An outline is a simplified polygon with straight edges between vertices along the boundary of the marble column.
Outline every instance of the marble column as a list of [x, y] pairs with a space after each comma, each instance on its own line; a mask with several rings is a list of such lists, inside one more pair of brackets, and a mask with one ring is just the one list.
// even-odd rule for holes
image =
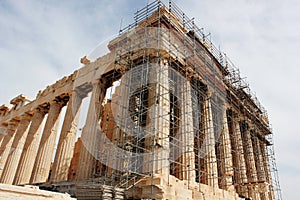
[[259, 182], [263, 182], [267, 181], [265, 179], [264, 164], [261, 152], [260, 145], [260, 141], [258, 137], [257, 136], [253, 136], [255, 137], [252, 137], [253, 148], [254, 150], [255, 164], [257, 172], [257, 178]]
[[2, 141], [5, 136], [6, 135], [0, 134], [0, 147], [2, 142]]
[[254, 156], [253, 147], [252, 143], [250, 129], [249, 131], [248, 127], [244, 127], [242, 133], [243, 142], [244, 152], [245, 161], [246, 163], [248, 183], [257, 182], [257, 176], [255, 164], [255, 160]]
[[61, 110], [64, 102], [60, 100], [55, 100], [51, 102], [50, 103], [50, 107], [47, 119], [42, 136], [39, 146], [39, 147], [32, 174], [30, 181], [30, 183], [39, 183], [46, 182], [48, 178], [51, 165], [52, 158], [54, 150], [56, 137], [58, 129]]
[[170, 106], [169, 83], [169, 69], [167, 60], [165, 60], [160, 62], [157, 66], [153, 64], [151, 68], [149, 77], [150, 85], [148, 89], [148, 107], [146, 124], [146, 129], [147, 135], [145, 135], [145, 148], [143, 160], [143, 164], [144, 172], [160, 174], [165, 175], [169, 174], [169, 139], [170, 123], [169, 118]]
[[3, 139], [7, 134], [7, 123], [3, 124], [1, 124], [0, 129], [0, 148], [3, 140]]
[[24, 114], [21, 118], [13, 141], [10, 150], [5, 166], [3, 170], [2, 176], [0, 180], [1, 183], [10, 184], [12, 184], [14, 179], [17, 168], [20, 158], [25, 141], [28, 133], [29, 125], [31, 121], [32, 115], [26, 114]]
[[68, 179], [69, 170], [71, 162], [73, 155], [76, 137], [78, 122], [80, 113], [80, 109], [82, 101], [82, 97], [75, 91], [71, 95], [68, 104], [62, 128], [54, 162], [50, 179], [51, 182], [56, 182]]
[[33, 115], [32, 120], [26, 140], [23, 149], [16, 173], [13, 183], [14, 184], [16, 185], [21, 184], [28, 184], [30, 180], [30, 178], [34, 164], [40, 138], [40, 135], [43, 127], [42, 127], [45, 114], [47, 113], [47, 109], [41, 108], [43, 107], [38, 107]]
[[106, 91], [105, 81], [96, 81], [93, 85], [92, 93], [89, 106], [88, 113], [85, 126], [83, 128], [81, 137], [82, 145], [80, 151], [78, 166], [76, 174], [76, 180], [91, 178], [93, 177], [95, 164], [95, 159], [98, 155], [99, 145], [99, 139], [98, 130], [100, 127], [99, 118], [101, 117], [102, 109], [102, 103], [105, 97]]
[[[104, 174], [108, 177], [112, 177], [119, 173], [131, 171], [135, 170], [139, 173], [141, 173], [142, 165], [142, 156], [135, 157], [131, 151], [131, 146], [126, 144], [125, 148], [126, 152], [119, 153], [121, 148], [115, 148], [116, 146], [120, 147], [127, 143], [130, 138], [132, 129], [128, 128], [126, 125], [132, 122], [128, 115], [130, 115], [131, 109], [134, 107], [129, 96], [130, 90], [129, 88], [131, 79], [127, 76], [131, 76], [130, 72], [127, 72], [121, 79], [120, 85], [115, 88], [115, 91], [112, 95], [111, 102], [107, 102], [104, 107], [102, 125], [102, 130], [105, 134], [107, 138], [101, 137], [100, 146], [100, 155], [99, 159], [101, 163], [98, 170], [100, 174]], [[137, 169], [138, 168], [133, 169], [134, 166], [140, 164], [141, 168]], [[103, 143], [110, 143], [110, 142], [114, 145], [103, 145]]]
[[243, 144], [240, 127], [239, 123], [239, 119], [237, 117], [233, 117], [232, 124], [232, 128], [231, 141], [233, 152], [233, 160], [235, 169], [235, 181], [238, 186], [237, 187], [237, 192], [243, 196], [247, 196], [247, 190], [245, 186], [243, 185], [248, 182], [247, 181], [246, 165], [244, 155]]
[[275, 196], [272, 182], [272, 178], [270, 169], [269, 160], [268, 154], [267, 151], [266, 143], [262, 141], [260, 141], [260, 148], [262, 156], [264, 166], [264, 170], [266, 178], [266, 182], [267, 192], [266, 196], [271, 200], [275, 200]]
[[192, 97], [192, 88], [190, 82], [187, 80], [183, 80], [184, 83], [182, 83], [183, 87], [181, 93], [182, 93], [182, 97], [181, 101], [182, 105], [181, 110], [182, 110], [181, 129], [183, 147], [182, 160], [182, 179], [184, 180], [188, 180], [189, 184], [196, 181], [195, 180], [196, 176], [195, 165], [194, 141], [195, 136], [194, 131], [193, 112]]
[[232, 159], [231, 146], [229, 133], [227, 115], [227, 110], [225, 105], [224, 105], [222, 110], [221, 111], [223, 115], [223, 122], [222, 126], [223, 126], [221, 134], [219, 140], [220, 140], [219, 144], [218, 149], [220, 156], [220, 165], [219, 169], [220, 181], [220, 188], [228, 190], [233, 184], [232, 180], [233, 174], [233, 166]]
[[208, 185], [214, 187], [214, 188], [218, 188], [218, 174], [217, 163], [215, 147], [215, 137], [213, 119], [212, 113], [211, 94], [208, 94], [208, 96], [206, 100], [205, 98], [204, 105], [204, 111], [203, 115], [204, 119], [204, 140], [202, 149], [204, 149], [206, 155], [206, 159], [204, 168], [206, 176], [207, 181], [206, 182]]
[[244, 156], [246, 164], [247, 171], [248, 189], [249, 197], [253, 198], [254, 199], [259, 199], [257, 190], [256, 189], [257, 177], [257, 173], [255, 164], [255, 160], [253, 146], [251, 136], [252, 138], [251, 133], [249, 129], [248, 124], [243, 124], [242, 133], [243, 144], [244, 152]]
[[1, 177], [4, 167], [5, 164], [8, 157], [13, 140], [18, 126], [19, 121], [14, 119], [9, 122], [8, 121], [7, 135], [3, 138], [0, 149], [0, 157], [1, 155], [0, 162], [0, 177]]
[[[115, 145], [118, 146], [123, 143], [123, 134], [121, 130], [119, 129], [114, 120], [114, 116], [112, 112], [112, 105], [116, 106], [114, 103], [112, 104], [111, 101], [107, 101], [107, 102], [104, 106], [103, 115], [102, 117], [103, 119], [101, 124], [101, 128], [103, 132], [106, 136], [109, 141], [107, 142], [110, 142]], [[121, 165], [123, 159], [118, 156], [119, 155], [113, 156], [112, 154], [116, 153], [110, 148], [107, 153], [101, 154], [101, 158], [100, 156], [99, 159], [100, 161], [97, 173], [104, 175], [104, 173], [107, 177], [111, 177], [113, 175], [113, 171], [116, 169], [121, 171], [122, 169], [122, 163]], [[116, 113], [120, 114], [122, 117], [122, 110], [120, 105], [119, 108], [113, 108], [117, 111]], [[116, 95], [120, 95], [120, 87], [117, 87], [114, 94]], [[103, 138], [100, 142], [100, 151], [103, 150], [101, 147], [105, 141]], [[121, 98], [118, 98], [119, 102], [123, 102]], [[111, 98], [116, 100], [115, 96]], [[125, 105], [124, 107], [122, 106], [123, 109], [125, 109]], [[106, 167], [103, 166], [105, 165]]]

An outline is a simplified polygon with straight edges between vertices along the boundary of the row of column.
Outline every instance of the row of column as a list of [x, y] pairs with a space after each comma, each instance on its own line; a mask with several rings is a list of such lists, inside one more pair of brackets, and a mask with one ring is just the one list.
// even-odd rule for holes
[[[20, 184], [46, 182], [48, 178], [57, 135], [61, 110], [66, 103], [64, 99], [56, 99], [50, 103], [49, 109], [41, 106], [35, 109], [34, 113], [26, 113], [19, 118], [11, 120], [7, 125], [7, 134], [2, 140], [0, 150], [0, 182], [10, 184]], [[227, 116], [225, 111], [223, 118], [223, 125], [218, 152], [224, 160], [217, 167], [216, 145], [211, 100], [210, 96], [204, 101], [203, 118], [204, 128], [205, 160], [203, 168], [205, 172], [205, 183], [215, 187], [219, 185], [224, 189], [228, 189], [232, 186], [233, 168], [239, 169], [233, 175], [237, 184], [255, 183], [270, 180], [270, 172], [266, 155], [266, 147], [257, 137], [253, 137], [249, 128], [241, 128], [237, 119], [231, 122], [232, 129], [228, 128]], [[50, 180], [55, 182], [68, 179], [68, 172], [73, 154], [79, 116], [83, 96], [75, 91], [70, 95], [51, 173]], [[86, 123], [82, 132], [82, 139], [86, 141], [80, 152], [77, 174], [77, 179], [93, 177], [95, 161], [95, 154], [94, 150], [98, 150], [97, 134], [102, 106], [106, 91], [105, 82], [94, 82]], [[182, 138], [185, 142], [182, 159], [182, 180], [189, 180], [196, 178], [194, 147], [194, 140], [192, 112], [191, 87], [189, 83], [183, 94], [184, 105], [183, 114]], [[169, 147], [169, 142], [165, 135], [169, 125], [163, 117], [168, 115], [170, 99], [161, 96], [154, 118], [158, 120], [154, 125], [158, 133], [156, 141], [163, 147]], [[157, 88], [163, 93], [168, 93], [168, 86], [167, 65], [161, 64], [163, 75], [159, 80], [163, 88]], [[255, 199], [269, 199], [267, 191], [259, 197], [254, 189], [242, 187], [240, 192]], [[43, 129], [43, 119], [48, 112], [46, 124]], [[162, 165], [157, 162], [152, 165]], [[160, 173], [168, 172], [163, 169]]]
[[[57, 98], [49, 103], [48, 106], [38, 106], [35, 110], [24, 114], [20, 117], [9, 121], [6, 127], [6, 131], [7, 135], [3, 137], [0, 148], [0, 183], [20, 185], [18, 184], [38, 183], [42, 183], [47, 181], [56, 182], [64, 180], [68, 180], [69, 169], [73, 155], [74, 147], [76, 138], [77, 128], [82, 100], [86, 95], [76, 91], [74, 91], [67, 96]], [[105, 93], [103, 85], [97, 81], [94, 85], [90, 105], [89, 114], [82, 136], [92, 137], [97, 123], [97, 118], [95, 118], [95, 112], [90, 110], [99, 107], [99, 103], [104, 97]], [[80, 162], [78, 170], [78, 178], [87, 177], [91, 177], [91, 175], [94, 163], [91, 157], [85, 154], [85, 146], [83, 146], [80, 155]], [[67, 104], [68, 103], [61, 131], [54, 161], [52, 166], [53, 155], [55, 150], [55, 144], [58, 132], [60, 117], [62, 108]], [[46, 115], [48, 115], [45, 124], [43, 122]], [[87, 140], [93, 142], [93, 138]], [[51, 168], [51, 176], [49, 176]]]
[[274, 199], [272, 193], [269, 189], [269, 184], [271, 184], [271, 178], [270, 169], [268, 161], [268, 156], [266, 150], [266, 143], [259, 138], [258, 132], [254, 131], [254, 127], [251, 128], [246, 122], [242, 121], [238, 118], [237, 114], [231, 113], [229, 125], [230, 127], [230, 137], [232, 148], [233, 161], [234, 173], [234, 182], [237, 191], [240, 195], [254, 199], [259, 199], [263, 200], [270, 199]]
[[[202, 146], [203, 145], [202, 149], [204, 150], [202, 158], [200, 161], [203, 168], [197, 169], [203, 171], [202, 176], [200, 180], [202, 184], [203, 183], [213, 187], [214, 188], [219, 188], [227, 190], [232, 190], [233, 165], [232, 160], [230, 137], [227, 120], [225, 104], [220, 105], [220, 110], [215, 113], [216, 117], [220, 117], [217, 115], [221, 115], [221, 122], [217, 124], [214, 119], [213, 112], [212, 95], [209, 91], [207, 96], [204, 100], [203, 105], [202, 126], [200, 131], [204, 131], [204, 135], [201, 139], [203, 140]], [[221, 126], [216, 128], [215, 126]], [[220, 131], [217, 133], [214, 131]]]
[[[208, 96], [204, 101], [203, 106], [203, 128], [204, 134], [202, 146], [202, 156], [201, 169], [196, 170], [202, 170], [202, 182], [213, 187], [217, 187], [228, 190], [234, 190], [233, 185], [239, 184], [239, 194], [256, 199], [272, 199], [272, 195], [268, 188], [268, 184], [271, 184], [270, 168], [268, 162], [268, 157], [266, 151], [266, 145], [250, 127], [240, 127], [240, 120], [236, 118], [229, 123], [228, 119], [226, 106], [224, 104], [222, 121], [223, 127], [218, 139], [217, 146], [216, 135], [214, 127], [214, 123], [211, 98], [211, 93]], [[190, 85], [188, 84], [187, 88], [185, 87], [182, 100], [185, 102], [182, 108], [183, 115], [181, 121], [183, 122], [182, 131], [183, 135], [180, 139], [184, 141], [185, 149], [182, 157], [179, 161], [182, 166], [181, 173], [178, 178], [191, 181], [196, 177], [195, 162], [196, 162], [194, 152], [189, 148], [194, 145], [194, 138], [195, 136], [191, 127], [193, 127], [193, 121], [191, 113], [192, 104], [190, 90]], [[232, 127], [229, 128], [230, 123]]]
[[[173, 175], [182, 180], [187, 180], [189, 184], [195, 183], [196, 175], [200, 171], [204, 172], [202, 175], [201, 182], [216, 188], [220, 185], [222, 189], [226, 189], [232, 188], [233, 166], [231, 152], [231, 146], [226, 113], [226, 107], [223, 107], [222, 118], [223, 121], [219, 141], [219, 147], [218, 152], [220, 152], [222, 159], [221, 166], [218, 166], [216, 152], [216, 144], [212, 106], [211, 98], [212, 94], [209, 93], [203, 103], [203, 111], [201, 119], [203, 125], [202, 129], [204, 137], [202, 139], [201, 150], [196, 152], [200, 154], [201, 160], [201, 169], [196, 169], [197, 156], [195, 154], [194, 148], [199, 148], [195, 146], [195, 122], [193, 114], [194, 110], [192, 96], [192, 85], [187, 79], [178, 77], [174, 81], [177, 87], [174, 92], [171, 88], [169, 80], [172, 75], [173, 71], [169, 69], [168, 61], [161, 63], [157, 68], [151, 70], [159, 70], [158, 74], [154, 72], [150, 73], [150, 82], [156, 82], [158, 87], [149, 91], [148, 104], [152, 106], [152, 110], [148, 111], [148, 122], [149, 132], [155, 133], [155, 138], [151, 137], [146, 138], [145, 142], [145, 146], [149, 148], [149, 151], [155, 151], [159, 152], [160, 148], [169, 149], [176, 152], [170, 152], [170, 164], [166, 165], [168, 155], [150, 158], [147, 155], [144, 159], [145, 171], [149, 171], [149, 167], [153, 167], [153, 172], [164, 175], [170, 172], [170, 165], [172, 165], [172, 170]], [[174, 96], [179, 97], [179, 105], [172, 105], [179, 107], [180, 113], [177, 117], [180, 118], [180, 129], [173, 137], [172, 142], [168, 136], [171, 128], [169, 119], [171, 104], [171, 96], [172, 91]], [[155, 145], [154, 149], [150, 148]], [[222, 178], [218, 177], [222, 174]]]

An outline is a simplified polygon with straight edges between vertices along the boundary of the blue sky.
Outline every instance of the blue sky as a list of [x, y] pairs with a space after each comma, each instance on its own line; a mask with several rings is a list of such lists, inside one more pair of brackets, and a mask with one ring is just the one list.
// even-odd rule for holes
[[[297, 199], [297, 190], [300, 183], [300, 162], [299, 155], [300, 149], [299, 106], [300, 99], [299, 88], [300, 62], [298, 49], [300, 45], [300, 1], [296, 0], [281, 1], [277, 0], [238, 0], [196, 0], [180, 1], [175, 1], [189, 17], [195, 17], [196, 24], [212, 34], [212, 38], [239, 68], [242, 75], [247, 77], [251, 87], [267, 110], [273, 127], [276, 153], [281, 185], [285, 199]], [[34, 99], [38, 91], [66, 75], [70, 74], [81, 66], [79, 59], [88, 54], [102, 41], [118, 33], [121, 20], [124, 26], [133, 21], [133, 13], [146, 4], [148, 0], [89, 0], [81, 1], [77, 0], [59, 1], [42, 0], [38, 1], [24, 0], [0, 0], [0, 65], [1, 71], [0, 104], [8, 104], [10, 99], [22, 93]]]

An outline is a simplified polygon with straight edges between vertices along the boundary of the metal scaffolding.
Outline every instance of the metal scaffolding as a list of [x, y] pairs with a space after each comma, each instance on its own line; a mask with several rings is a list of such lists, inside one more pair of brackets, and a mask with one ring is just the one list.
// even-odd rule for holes
[[136, 198], [141, 183], [146, 180], [151, 180], [148, 198], [156, 198], [155, 174], [162, 174], [166, 173], [180, 180], [187, 180], [188, 184], [194, 182], [198, 183], [200, 192], [203, 184], [228, 190], [232, 184], [241, 197], [268, 199], [281, 199], [280, 190], [271, 138], [272, 133], [269, 124], [266, 111], [259, 102], [245, 80], [241, 78], [239, 71], [223, 52], [216, 48], [208, 35], [194, 24], [194, 19], [188, 18], [171, 0], [167, 6], [160, 1], [154, 1], [135, 13], [134, 22], [119, 31], [119, 36], [110, 42], [109, 47], [115, 53], [114, 70], [105, 77], [110, 82], [108, 86], [110, 94], [106, 94], [111, 98], [105, 102], [101, 125], [101, 129], [106, 135], [99, 144], [100, 149], [97, 154], [95, 174], [103, 184], [125, 189], [128, 198]]
[[[249, 85], [241, 76], [238, 69], [221, 50], [214, 45], [209, 34], [205, 34], [204, 30], [196, 26], [193, 18], [190, 18], [171, 0], [166, 5], [159, 0], [154, 1], [135, 13], [134, 22], [119, 31], [119, 35], [108, 43], [109, 53], [91, 62], [86, 56], [81, 60], [84, 66], [69, 77], [65, 77], [38, 94], [36, 100], [25, 105], [26, 98], [21, 95], [11, 101], [16, 107], [10, 110], [7, 106], [0, 106], [1, 131], [8, 129], [8, 137], [4, 138], [0, 150], [0, 156], [7, 157], [7, 165], [4, 158], [0, 159], [0, 165], [4, 167], [0, 182], [14, 184], [35, 184], [47, 189], [63, 192], [67, 192], [80, 199], [231, 199], [282, 200], [272, 138], [272, 130], [269, 123], [267, 112], [250, 89]], [[81, 136], [75, 146], [75, 140], [82, 102], [90, 93], [90, 103]], [[67, 104], [67, 108], [52, 167], [51, 161], [58, 127], [60, 110]], [[31, 150], [9, 156], [11, 147], [23, 149], [24, 145]], [[25, 131], [31, 119], [27, 115], [35, 115], [28, 139]], [[43, 136], [39, 135], [42, 128], [41, 123], [47, 113], [47, 119]], [[27, 118], [21, 119], [20, 115], [25, 113]], [[37, 159], [32, 152], [39, 151]], [[20, 120], [21, 128], [15, 129]], [[12, 170], [15, 163], [22, 163]]]

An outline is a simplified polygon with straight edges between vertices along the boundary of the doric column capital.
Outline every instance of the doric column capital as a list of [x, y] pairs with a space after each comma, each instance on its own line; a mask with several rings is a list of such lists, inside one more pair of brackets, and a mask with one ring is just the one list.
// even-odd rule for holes
[[104, 78], [97, 79], [92, 81], [91, 84], [93, 87], [94, 87], [98, 85], [102, 86], [105, 85], [106, 85], [107, 81], [107, 79], [103, 77]]
[[5, 136], [6, 134], [7, 136], [7, 128], [8, 124], [6, 123], [1, 123], [0, 126], [0, 138]]
[[50, 106], [50, 107], [55, 105], [61, 107], [65, 106], [67, 103], [69, 99], [69, 95], [63, 95], [65, 96], [61, 96], [57, 97], [49, 102]]
[[75, 88], [73, 88], [73, 89], [71, 92], [70, 91], [71, 95], [78, 94], [81, 98], [85, 98], [92, 89], [92, 84], [87, 82], [85, 82], [85, 83]]
[[8, 129], [13, 129], [17, 128], [19, 121], [20, 120], [13, 119], [9, 121], [8, 124]]
[[96, 80], [92, 80], [90, 83], [93, 88], [94, 86], [99, 84], [100, 83], [100, 79], [94, 79]]
[[207, 89], [207, 97], [208, 99], [211, 98], [213, 93], [212, 89]]
[[25, 113], [21, 116], [21, 120], [31, 120], [32, 116], [32, 115], [33, 114]]
[[4, 104], [0, 106], [0, 116], [5, 115], [9, 110], [9, 106]]
[[108, 82], [107, 78], [103, 77], [99, 80], [100, 85], [101, 84], [105, 84], [104, 85]]
[[35, 112], [40, 112], [38, 113], [44, 114], [48, 113], [49, 110], [49, 106], [40, 106], [42, 105], [38, 106], [39, 107], [35, 108]]
[[87, 90], [78, 88], [76, 89], [75, 89], [68, 93], [69, 95], [69, 97], [70, 99], [75, 97], [76, 98], [83, 99], [89, 95], [87, 94], [91, 91], [89, 90]]

